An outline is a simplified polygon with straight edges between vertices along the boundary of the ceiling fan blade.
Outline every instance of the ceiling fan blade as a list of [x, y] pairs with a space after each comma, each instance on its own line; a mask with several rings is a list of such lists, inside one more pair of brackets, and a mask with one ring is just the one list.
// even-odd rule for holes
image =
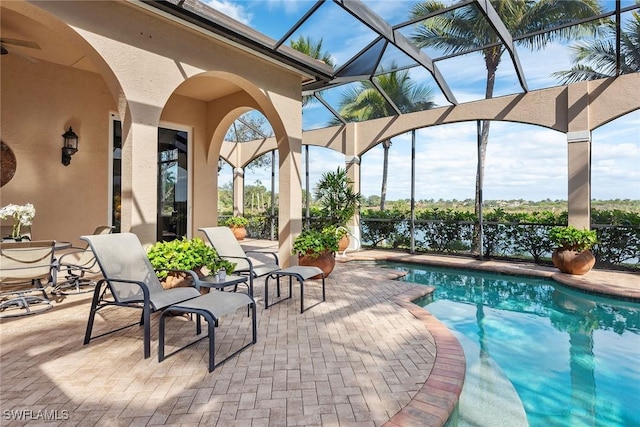
[[31, 63], [37, 63], [40, 61], [39, 60], [29, 55], [15, 51], [15, 50], [8, 51], [4, 46], [1, 46], [1, 54], [4, 55], [10, 54], [10, 55], [19, 57]]
[[37, 49], [41, 49], [41, 48], [38, 43], [31, 41], [17, 39], [9, 38], [0, 38], [0, 43], [4, 44], [13, 45], [30, 48]]

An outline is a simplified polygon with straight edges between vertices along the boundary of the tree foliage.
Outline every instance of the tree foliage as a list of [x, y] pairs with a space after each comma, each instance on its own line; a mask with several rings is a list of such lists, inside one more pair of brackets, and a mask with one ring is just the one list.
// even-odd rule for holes
[[[592, 80], [609, 77], [615, 77], [618, 73], [617, 66], [618, 62], [615, 42], [616, 38], [616, 32], [615, 23], [609, 20], [604, 27], [605, 38], [577, 42], [571, 47], [574, 55], [574, 65], [570, 70], [557, 72], [552, 74], [563, 84], [567, 84], [587, 80]], [[632, 14], [633, 19], [626, 23], [620, 35], [620, 74], [626, 74], [640, 72], [640, 14], [636, 10]]]

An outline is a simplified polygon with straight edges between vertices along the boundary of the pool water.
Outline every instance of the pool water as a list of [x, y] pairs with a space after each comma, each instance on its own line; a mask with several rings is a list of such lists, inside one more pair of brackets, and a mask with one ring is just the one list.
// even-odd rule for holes
[[[481, 424], [473, 420], [472, 411], [486, 418], [492, 411], [503, 415], [520, 404], [526, 416], [521, 425], [517, 423], [517, 414], [502, 425], [559, 426], [640, 426], [640, 304], [597, 297], [564, 287], [551, 280], [404, 264], [387, 263], [387, 267], [408, 271], [405, 281], [435, 286], [435, 293], [415, 302], [427, 309], [459, 337], [467, 358], [467, 374], [479, 375], [478, 365], [492, 367], [490, 375], [482, 374], [473, 394], [483, 396], [495, 389], [497, 396], [507, 395], [511, 405], [489, 404], [498, 408], [472, 408], [473, 402], [464, 409], [462, 397], [456, 416], [462, 421], [459, 425], [473, 425], [500, 426], [498, 419]], [[502, 376], [508, 386], [492, 384], [493, 380]], [[516, 392], [509, 395], [510, 385]]]

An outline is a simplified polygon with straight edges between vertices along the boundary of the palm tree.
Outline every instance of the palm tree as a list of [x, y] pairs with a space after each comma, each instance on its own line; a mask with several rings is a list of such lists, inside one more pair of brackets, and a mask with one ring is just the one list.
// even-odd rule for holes
[[[434, 96], [433, 89], [425, 85], [417, 84], [412, 80], [407, 70], [396, 70], [397, 65], [393, 62], [389, 68], [396, 71], [387, 72], [381, 67], [380, 74], [377, 78], [377, 83], [402, 113], [430, 109], [436, 106], [432, 100]], [[362, 121], [394, 115], [397, 113], [371, 81], [363, 81], [345, 91], [339, 103], [340, 107], [339, 114], [347, 121]], [[381, 189], [380, 211], [384, 210], [385, 206], [388, 166], [388, 153], [392, 141], [388, 139], [381, 142], [384, 152], [382, 184]]]
[[[576, 82], [610, 77], [614, 77], [618, 74], [616, 48], [614, 41], [616, 36], [616, 31], [614, 23], [608, 22], [605, 28], [605, 39], [596, 39], [574, 44], [572, 48], [575, 54], [574, 65], [571, 70], [558, 72], [551, 74], [563, 84], [567, 84]], [[620, 35], [620, 74], [640, 72], [640, 13], [632, 12], [633, 19], [629, 21]]]
[[[522, 45], [533, 50], [540, 50], [555, 40], [570, 40], [596, 31], [597, 22], [574, 26], [561, 27], [549, 32], [536, 32], [543, 29], [570, 23], [576, 20], [596, 16], [602, 12], [598, 0], [491, 0], [491, 4], [514, 39], [533, 32], [531, 37], [525, 37], [519, 40]], [[445, 54], [458, 54], [477, 49], [481, 49], [487, 72], [485, 99], [493, 98], [496, 73], [505, 48], [495, 31], [476, 7], [462, 7], [418, 23], [412, 39], [419, 47], [435, 47], [443, 50]], [[476, 177], [475, 200], [475, 213], [479, 216], [481, 199], [481, 183], [480, 178], [483, 174], [490, 124], [489, 119], [481, 122], [480, 159], [481, 164]], [[446, 7], [441, 1], [429, 0], [412, 7], [411, 19], [438, 12]], [[480, 252], [480, 237], [476, 227], [474, 235], [474, 251]]]
[[[299, 36], [298, 40], [291, 40], [290, 45], [292, 48], [313, 58], [319, 60], [332, 67], [336, 66], [330, 53], [322, 50], [323, 39], [321, 39], [317, 42], [312, 41], [310, 37]], [[311, 96], [303, 96], [302, 103], [303, 107], [315, 98]]]

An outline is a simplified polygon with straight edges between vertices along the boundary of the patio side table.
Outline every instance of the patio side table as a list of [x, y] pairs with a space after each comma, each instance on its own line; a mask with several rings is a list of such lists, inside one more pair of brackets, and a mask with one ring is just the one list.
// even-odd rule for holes
[[227, 275], [225, 279], [220, 280], [217, 275], [210, 275], [198, 279], [200, 288], [209, 288], [216, 289], [222, 291], [229, 287], [233, 287], [233, 292], [237, 291], [238, 284], [246, 284], [248, 278], [246, 276], [232, 275]]

